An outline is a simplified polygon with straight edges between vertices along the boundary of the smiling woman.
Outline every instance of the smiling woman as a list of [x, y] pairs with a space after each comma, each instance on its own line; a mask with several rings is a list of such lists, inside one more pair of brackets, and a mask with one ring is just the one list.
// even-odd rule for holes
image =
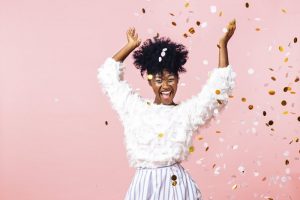
[[168, 38], [159, 38], [149, 39], [133, 54], [135, 67], [139, 69], [142, 77], [146, 70], [148, 82], [155, 94], [155, 99], [152, 103], [135, 92], [123, 78], [124, 60], [141, 43], [134, 29], [127, 30], [128, 44], [112, 57], [107, 58], [98, 70], [98, 79], [102, 86], [104, 92], [110, 99], [113, 108], [117, 111], [124, 126], [125, 142], [130, 165], [137, 169], [125, 196], [126, 200], [174, 199], [202, 200], [202, 195], [199, 188], [188, 172], [179, 164], [187, 159], [192, 145], [192, 138], [195, 128], [205, 124], [214, 116], [222, 110], [227, 103], [230, 94], [235, 84], [234, 80], [236, 75], [231, 66], [227, 63], [228, 59], [223, 55], [228, 54], [225, 50], [227, 42], [227, 35], [220, 45], [221, 58], [225, 58], [220, 63], [226, 67], [215, 68], [201, 91], [195, 96], [177, 105], [173, 101], [177, 88], [180, 72], [186, 71], [183, 67], [187, 60], [188, 52], [183, 45], [174, 43]]

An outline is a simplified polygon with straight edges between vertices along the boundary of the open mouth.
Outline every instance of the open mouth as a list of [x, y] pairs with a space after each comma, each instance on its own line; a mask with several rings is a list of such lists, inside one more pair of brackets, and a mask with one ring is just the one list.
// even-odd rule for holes
[[164, 91], [166, 92], [161, 92], [160, 95], [163, 99], [169, 99], [171, 96], [172, 92], [170, 91]]

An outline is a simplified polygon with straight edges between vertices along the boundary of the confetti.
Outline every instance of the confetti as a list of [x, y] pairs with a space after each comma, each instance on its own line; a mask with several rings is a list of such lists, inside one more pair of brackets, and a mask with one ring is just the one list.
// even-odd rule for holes
[[189, 149], [190, 154], [191, 153], [194, 152], [195, 149], [194, 146], [190, 146]]
[[235, 184], [232, 186], [232, 190], [235, 190], [237, 188], [237, 184]]
[[105, 121], [105, 125], [108, 125], [108, 121]]
[[210, 5], [210, 9], [211, 13], [216, 13], [216, 6], [212, 5], [211, 7]]
[[249, 105], [248, 107], [251, 111], [253, 109], [253, 105]]
[[279, 46], [279, 51], [282, 52], [284, 51], [284, 48], [281, 46]]
[[253, 68], [249, 68], [248, 70], [248, 74], [253, 74], [254, 73], [254, 69]]
[[221, 93], [219, 89], [215, 90], [215, 93], [218, 95]]
[[288, 165], [289, 164], [289, 160], [285, 160], [285, 165]]
[[241, 102], [246, 102], [246, 98], [243, 97], [241, 100], [243, 101]]
[[274, 81], [276, 81], [276, 78], [272, 76], [271, 79]]
[[175, 186], [176, 186], [177, 182], [178, 181], [172, 181], [172, 185]]
[[152, 74], [148, 74], [150, 75], [147, 75], [147, 77], [149, 80], [153, 79], [153, 75]]
[[274, 123], [271, 119], [268, 123], [269, 125], [273, 125]]
[[142, 12], [145, 13], [145, 9], [143, 8], [142, 7]]
[[184, 6], [187, 8], [188, 6], [189, 8], [189, 2], [186, 2]]
[[281, 105], [286, 106], [284, 105], [288, 105], [287, 104], [286, 100], [282, 100]]
[[284, 62], [288, 62], [288, 57], [286, 57], [285, 59], [284, 57]]
[[194, 28], [192, 26], [188, 31], [192, 34], [196, 33], [195, 32]]
[[196, 21], [196, 25], [199, 26], [201, 24], [200, 21]]
[[164, 133], [159, 133], [158, 136], [160, 138], [162, 138], [164, 135]]
[[249, 8], [249, 3], [247, 1], [245, 4], [246, 9], [247, 8]]
[[176, 22], [172, 22], [172, 25], [176, 26]]
[[294, 37], [294, 41], [293, 39], [294, 43], [297, 43], [297, 37]]
[[269, 94], [272, 95], [276, 94], [275, 93], [275, 91], [273, 90], [269, 90]]

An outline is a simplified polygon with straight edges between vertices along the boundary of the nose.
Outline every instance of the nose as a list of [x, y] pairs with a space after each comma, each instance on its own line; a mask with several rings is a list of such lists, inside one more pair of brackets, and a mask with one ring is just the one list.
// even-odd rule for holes
[[170, 88], [167, 86], [169, 86], [168, 81], [164, 80], [162, 83], [162, 88], [166, 89]]

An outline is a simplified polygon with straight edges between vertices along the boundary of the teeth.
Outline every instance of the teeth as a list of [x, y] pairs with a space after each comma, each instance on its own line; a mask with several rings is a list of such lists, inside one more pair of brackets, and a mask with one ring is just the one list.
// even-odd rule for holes
[[167, 92], [160, 92], [164, 94], [169, 94], [171, 92], [169, 91]]

